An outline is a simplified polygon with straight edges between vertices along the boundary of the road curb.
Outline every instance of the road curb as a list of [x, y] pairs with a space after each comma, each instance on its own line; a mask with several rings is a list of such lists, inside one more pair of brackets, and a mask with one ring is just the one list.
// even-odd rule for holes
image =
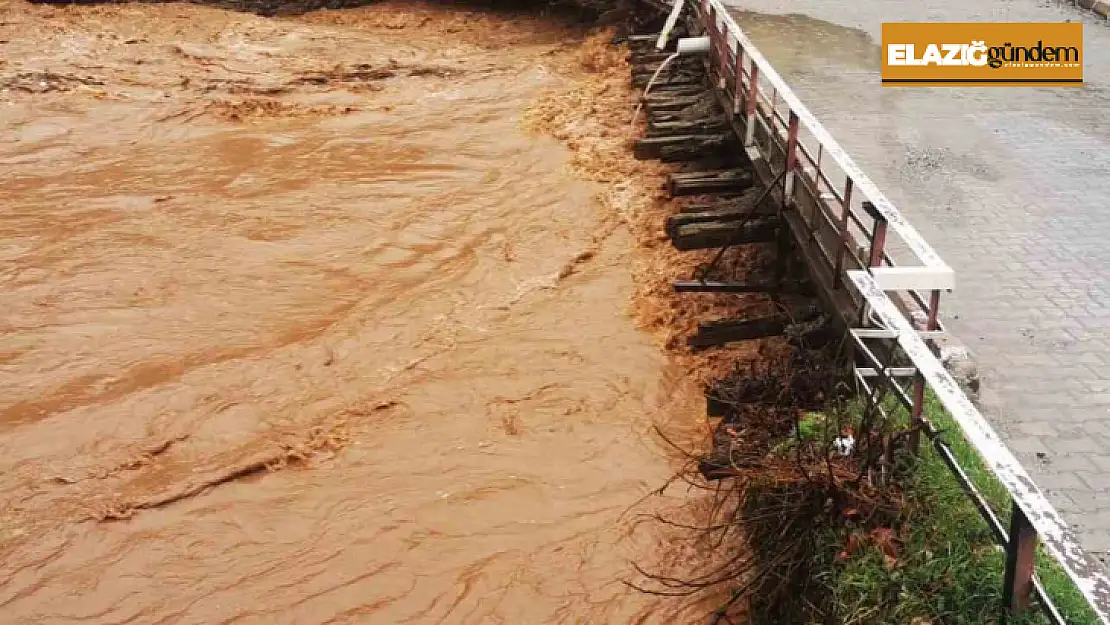
[[1102, 0], [1077, 0], [1078, 6], [1089, 10], [1102, 17], [1110, 19], [1110, 2]]

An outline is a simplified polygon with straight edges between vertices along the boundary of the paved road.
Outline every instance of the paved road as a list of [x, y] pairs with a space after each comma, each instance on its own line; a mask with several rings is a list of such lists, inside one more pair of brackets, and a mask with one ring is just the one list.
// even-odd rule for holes
[[[975, 352], [983, 377], [983, 406], [1011, 447], [1079, 533], [1087, 548], [1106, 560], [1110, 550], [1110, 25], [1069, 6], [1034, 0], [956, 0], [859, 2], [855, 0], [793, 0], [785, 16], [781, 0], [735, 0], [742, 26], [811, 109], [957, 271], [958, 290], [941, 303], [948, 327]], [[1081, 89], [984, 88], [884, 89], [879, 86], [879, 41], [882, 21], [1070, 21], [1084, 20], [1086, 86]]]

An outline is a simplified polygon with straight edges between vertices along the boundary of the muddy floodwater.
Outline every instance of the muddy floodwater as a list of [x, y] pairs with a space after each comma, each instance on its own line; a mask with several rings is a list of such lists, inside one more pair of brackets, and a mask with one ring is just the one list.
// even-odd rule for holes
[[673, 473], [675, 463], [651, 433], [653, 425], [698, 418], [698, 394], [630, 314], [632, 237], [611, 205], [596, 201], [599, 185], [576, 172], [565, 144], [526, 127], [527, 113], [544, 94], [589, 77], [573, 61], [587, 34], [553, 20], [397, 3], [279, 18], [180, 4], [48, 7], [0, 0], [0, 172], [0, 615], [3, 623], [671, 623], [661, 600], [626, 588], [632, 562], [651, 562], [666, 546], [656, 531], [624, 512]]

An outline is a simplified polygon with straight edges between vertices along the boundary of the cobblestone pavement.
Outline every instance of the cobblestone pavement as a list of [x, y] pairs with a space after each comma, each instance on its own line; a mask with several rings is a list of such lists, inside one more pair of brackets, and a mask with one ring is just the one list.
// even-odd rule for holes
[[[983, 408], [1019, 458], [1080, 535], [1086, 547], [1106, 561], [1110, 546], [1110, 24], [1074, 7], [1030, 0], [958, 0], [859, 2], [855, 0], [793, 0], [784, 16], [780, 0], [735, 0], [742, 26], [814, 113], [957, 271], [957, 290], [942, 300], [943, 317], [951, 331], [974, 351], [983, 379]], [[879, 82], [879, 46], [882, 21], [1070, 21], [1084, 20], [1086, 86], [1081, 89], [983, 88], [881, 88]]]

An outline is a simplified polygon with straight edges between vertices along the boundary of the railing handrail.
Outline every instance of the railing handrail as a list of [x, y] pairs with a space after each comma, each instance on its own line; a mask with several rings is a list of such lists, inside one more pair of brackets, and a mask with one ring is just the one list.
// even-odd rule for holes
[[908, 247], [923, 266], [918, 267], [908, 266], [878, 270], [874, 273], [884, 288], [931, 290], [936, 289], [949, 290], [955, 287], [955, 273], [865, 173], [861, 170], [847, 153], [792, 91], [737, 23], [721, 0], [705, 0], [714, 8], [714, 12], [725, 24], [729, 32], [759, 68], [759, 79], [770, 84], [822, 147], [825, 154], [832, 159], [845, 175], [854, 181], [855, 186], [885, 219], [888, 225]]
[[[803, 125], [818, 143], [820, 159], [830, 158], [846, 177], [846, 190], [862, 193], [877, 227], [870, 236], [870, 266], [845, 267], [837, 259], [834, 278], [854, 287], [866, 310], [863, 319], [874, 319], [884, 335], [894, 339], [916, 369], [914, 396], [910, 402], [913, 419], [926, 419], [922, 412], [926, 387], [930, 388], [1013, 500], [1013, 516], [1007, 548], [1007, 594], [1011, 600], [1015, 586], [1028, 583], [1041, 588], [1032, 573], [1034, 541], [1026, 540], [1034, 530], [1049, 554], [1058, 562], [1103, 624], [1110, 625], [1110, 579], [1097, 561], [1082, 548], [1077, 537], [934, 353], [913, 322], [905, 316], [886, 291], [919, 292], [931, 292], [924, 335], [932, 336], [938, 328], [937, 309], [940, 292], [954, 287], [954, 272], [848, 155], [802, 103], [747, 36], [720, 0], [699, 0], [699, 5], [709, 30], [712, 46], [720, 55], [709, 55], [711, 67], [715, 62], [727, 95], [727, 80], [735, 80], [733, 100], [738, 109], [742, 95], [748, 99], [745, 146], [750, 145], [760, 103], [765, 82], [773, 89], [768, 132], [783, 143], [786, 171], [791, 177], [797, 168], [798, 126]], [[888, 229], [896, 234], [915, 255], [920, 265], [885, 265], [884, 242]], [[786, 104], [789, 121], [783, 116], [784, 129], [776, 128], [777, 97]], [[835, 226], [843, 247], [848, 241], [847, 225]], [[851, 202], [840, 203], [844, 221], [853, 209]], [[732, 57], [719, 47], [721, 34]], [[745, 55], [752, 64], [746, 74], [742, 60]], [[886, 375], [878, 363], [872, 371], [879, 376]], [[1049, 601], [1046, 609], [1055, 615], [1055, 607]], [[820, 161], [814, 163], [820, 180]], [[742, 79], [748, 78], [746, 92]]]
[[1110, 625], [1110, 580], [1097, 561], [1083, 550], [1077, 537], [1012, 453], [925, 342], [867, 271], [855, 270], [847, 272], [849, 278], [864, 297], [881, 324], [895, 333], [895, 339], [960, 428], [964, 437], [978, 452], [991, 472], [1007, 490], [1015, 504], [1019, 506], [1041, 539], [1046, 549], [1063, 568], [1104, 624]]

